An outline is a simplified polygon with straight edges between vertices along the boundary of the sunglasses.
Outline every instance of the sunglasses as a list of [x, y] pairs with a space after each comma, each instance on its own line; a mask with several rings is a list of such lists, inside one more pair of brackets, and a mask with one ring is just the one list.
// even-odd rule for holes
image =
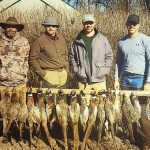
[[95, 22], [89, 21], [87, 21], [82, 24], [86, 25], [90, 24], [91, 25]]
[[131, 26], [131, 25], [135, 26], [139, 23], [133, 22], [127, 22], [126, 24], [127, 26]]
[[44, 27], [50, 27], [55, 28], [59, 28], [59, 26], [57, 25], [47, 25]]

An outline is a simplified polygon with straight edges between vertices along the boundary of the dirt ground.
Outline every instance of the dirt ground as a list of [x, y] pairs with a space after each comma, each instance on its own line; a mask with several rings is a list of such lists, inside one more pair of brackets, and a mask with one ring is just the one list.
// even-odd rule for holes
[[[15, 124], [13, 125], [12, 126], [10, 130], [11, 132], [12, 137], [11, 138], [11, 142], [4, 144], [2, 142], [2, 121], [0, 121], [0, 150], [51, 150], [51, 149], [48, 144], [43, 130], [41, 128], [41, 135], [38, 139], [37, 136], [34, 136], [34, 145], [30, 146], [29, 145], [29, 129], [25, 129], [25, 131], [23, 137], [23, 141], [18, 141], [19, 133], [18, 129]], [[91, 134], [90, 139], [88, 142], [88, 150], [150, 150], [150, 148], [146, 147], [144, 147], [144, 149], [139, 140], [139, 145], [137, 146], [130, 144], [128, 140], [125, 140], [125, 135], [121, 130], [121, 128], [119, 131], [114, 140], [113, 138], [112, 140], [111, 136], [104, 136], [101, 141], [101, 143], [99, 146], [97, 143], [97, 131], [96, 127], [95, 127], [92, 132], [92, 136]], [[64, 143], [62, 137], [63, 137], [60, 126], [56, 123], [53, 127], [53, 130], [50, 130], [51, 135], [55, 140], [56, 138], [57, 146], [55, 150], [64, 150]], [[72, 136], [73, 138], [71, 127], [68, 127], [68, 144], [69, 150], [72, 150], [73, 148], [73, 143]], [[142, 105], [142, 108], [144, 112], [145, 110], [145, 106]], [[79, 146], [79, 150], [82, 143], [82, 141]], [[80, 131], [80, 133], [80, 138], [82, 135]]]
[[[25, 132], [24, 139], [23, 141], [18, 141], [18, 132], [16, 127], [13, 127], [12, 135], [11, 140], [12, 141], [7, 144], [3, 144], [2, 141], [2, 134], [1, 132], [0, 139], [0, 150], [39, 150], [50, 150], [52, 149], [48, 146], [47, 141], [45, 138], [45, 135], [42, 130], [42, 132], [40, 137], [34, 136], [34, 144], [36, 145], [29, 146], [29, 132], [28, 128]], [[126, 143], [124, 139], [124, 135], [121, 131], [115, 138], [115, 139], [110, 138], [109, 136], [107, 137], [103, 137], [99, 146], [98, 145], [96, 141], [96, 137], [92, 136], [91, 136], [89, 141], [88, 144], [88, 150], [141, 150], [140, 147], [133, 145], [129, 144], [129, 141], [126, 140]], [[56, 150], [64, 150], [64, 143], [62, 138], [61, 131], [58, 127], [56, 127], [54, 133], [50, 134], [56, 139], [57, 145], [57, 146]], [[73, 148], [73, 140], [70, 138], [73, 135], [68, 135], [69, 136], [68, 142], [69, 150], [72, 150]], [[150, 150], [149, 148], [145, 148], [144, 150]], [[83, 143], [80, 143], [80, 147], [81, 145]], [[57, 132], [58, 134], [55, 133]], [[70, 130], [69, 132], [71, 132]], [[96, 136], [96, 134], [94, 135]], [[93, 132], [94, 134], [94, 131]]]
[[[116, 138], [115, 140], [102, 141], [101, 145], [99, 147], [96, 142], [97, 141], [89, 141], [89, 142], [88, 146], [89, 150], [140, 150], [139, 148], [133, 145], [128, 144], [124, 144], [120, 139]], [[0, 143], [0, 150], [29, 150], [33, 149], [31, 150], [50, 150], [50, 148], [43, 140], [39, 139], [37, 143], [37, 147], [33, 146], [29, 147], [29, 143], [26, 141], [27, 142], [20, 141], [22, 142], [17, 142], [15, 141], [17, 140], [13, 139], [12, 138], [11, 143], [6, 144]], [[58, 147], [57, 150], [61, 150], [65, 149], [63, 147], [64, 142], [63, 144], [62, 140], [57, 140]], [[68, 140], [69, 149], [73, 149], [72, 148], [73, 141], [72, 140]], [[0, 137], [0, 141], [2, 141], [2, 137]], [[36, 140], [35, 141], [36, 143]]]

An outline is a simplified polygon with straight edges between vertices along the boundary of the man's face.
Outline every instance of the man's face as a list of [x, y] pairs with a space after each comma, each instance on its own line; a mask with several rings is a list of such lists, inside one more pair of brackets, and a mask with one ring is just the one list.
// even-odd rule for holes
[[83, 23], [83, 28], [86, 33], [89, 33], [93, 31], [95, 27], [95, 23], [91, 21], [87, 21]]
[[131, 35], [132, 35], [138, 32], [140, 25], [134, 22], [127, 22], [126, 25], [128, 30], [128, 34]]
[[54, 36], [55, 36], [58, 29], [58, 26], [56, 25], [48, 25], [50, 26], [45, 26], [46, 31], [49, 35], [53, 37]]
[[12, 38], [16, 35], [17, 31], [16, 27], [10, 26], [8, 26], [5, 31], [5, 33], [8, 38]]

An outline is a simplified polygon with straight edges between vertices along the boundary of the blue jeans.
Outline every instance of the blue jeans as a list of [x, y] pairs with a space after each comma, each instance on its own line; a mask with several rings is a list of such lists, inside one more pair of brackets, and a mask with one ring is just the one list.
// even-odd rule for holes
[[141, 90], [143, 86], [144, 80], [144, 76], [142, 75], [131, 73], [124, 73], [122, 74], [121, 85], [121, 89], [124, 90]]

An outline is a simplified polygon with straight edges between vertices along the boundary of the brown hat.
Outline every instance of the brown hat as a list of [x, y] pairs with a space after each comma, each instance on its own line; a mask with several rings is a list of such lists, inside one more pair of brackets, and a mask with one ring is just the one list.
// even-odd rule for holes
[[5, 28], [8, 28], [10, 26], [14, 27], [19, 31], [23, 30], [24, 29], [24, 25], [23, 24], [19, 24], [16, 19], [15, 17], [10, 17], [5, 21], [7, 22], [1, 23], [0, 24], [1, 28], [5, 30], [7, 29]]

